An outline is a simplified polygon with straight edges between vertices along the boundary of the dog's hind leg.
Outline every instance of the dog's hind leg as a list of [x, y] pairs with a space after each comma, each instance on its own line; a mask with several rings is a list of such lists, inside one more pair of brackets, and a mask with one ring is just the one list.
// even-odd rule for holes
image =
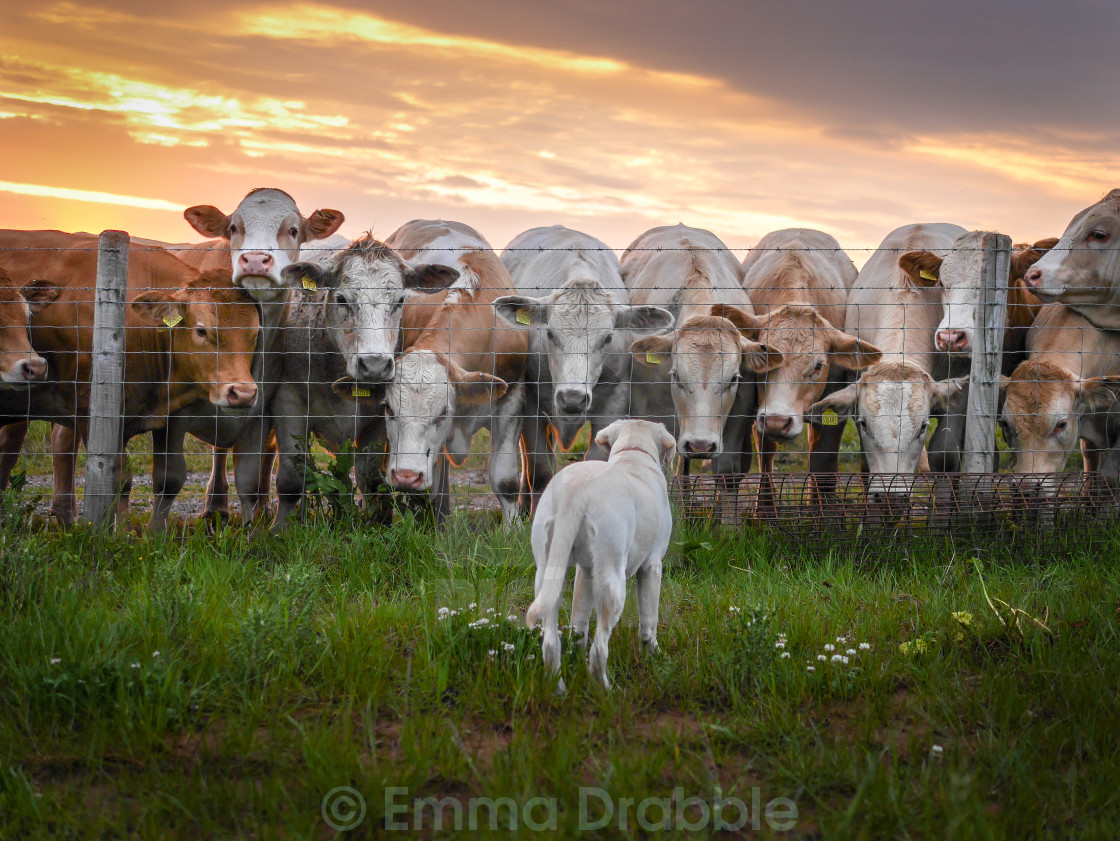
[[576, 566], [571, 617], [571, 632], [578, 637], [578, 643], [584, 647], [588, 645], [590, 616], [594, 605], [592, 587], [592, 583], [589, 577], [584, 571], [582, 566], [577, 564]]
[[656, 638], [659, 607], [659, 602], [662, 568], [661, 557], [651, 557], [636, 571], [636, 584], [639, 619], [639, 639], [650, 651], [656, 651], [658, 647]]
[[593, 675], [606, 690], [610, 688], [607, 673], [607, 664], [610, 636], [621, 615], [625, 599], [625, 576], [608, 562], [603, 564], [596, 563], [597, 568], [603, 570], [604, 574], [595, 578], [592, 583], [592, 588], [596, 610], [596, 631], [589, 657], [589, 668]]

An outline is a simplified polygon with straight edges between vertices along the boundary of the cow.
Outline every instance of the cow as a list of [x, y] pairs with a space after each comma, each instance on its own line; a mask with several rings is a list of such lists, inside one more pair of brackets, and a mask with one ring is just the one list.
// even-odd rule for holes
[[417, 292], [437, 291], [448, 286], [460, 276], [454, 268], [438, 265], [409, 266], [390, 248], [367, 233], [333, 256], [329, 262], [313, 261], [292, 264], [281, 271], [287, 281], [304, 292], [292, 302], [287, 324], [282, 381], [272, 399], [269, 415], [274, 418], [280, 467], [277, 475], [278, 507], [273, 530], [282, 530], [305, 492], [305, 462], [308, 438], [313, 433], [334, 453], [346, 442], [356, 443], [356, 474], [367, 510], [382, 479], [377, 455], [369, 450], [385, 438], [383, 386], [392, 380], [399, 345], [402, 313], [408, 299]]
[[860, 272], [848, 296], [844, 325], [846, 332], [878, 348], [883, 358], [863, 372], [859, 380], [812, 405], [809, 415], [823, 424], [843, 426], [847, 418], [855, 419], [860, 437], [864, 472], [872, 473], [867, 485], [868, 498], [875, 504], [906, 504], [913, 482], [891, 480], [884, 474], [913, 474], [917, 468], [928, 469], [924, 448], [931, 412], [945, 411], [950, 397], [961, 387], [955, 380], [941, 380], [951, 372], [948, 355], [936, 351], [933, 337], [943, 314], [938, 290], [914, 285], [899, 265], [898, 256], [909, 251], [924, 250], [946, 253], [965, 229], [946, 223], [905, 225], [888, 234]]
[[1114, 189], [1101, 200], [1077, 214], [1070, 223], [1056, 245], [1025, 274], [1024, 281], [1028, 289], [1043, 301], [1061, 303], [1077, 311], [1096, 327], [1103, 329], [1120, 330], [1120, 189]]
[[756, 334], [759, 327], [748, 293], [743, 289], [741, 266], [730, 250], [711, 232], [679, 225], [652, 229], [636, 238], [620, 260], [632, 304], [662, 306], [674, 315], [676, 326], [673, 334], [642, 337], [631, 345], [634, 361], [630, 416], [663, 423], [677, 439], [677, 451], [682, 460], [711, 459], [714, 474], [740, 474], [749, 470], [751, 455], [749, 432], [757, 408], [755, 377], [781, 365], [782, 355], [747, 336]]
[[[913, 283], [926, 288], [937, 288], [940, 292], [943, 316], [935, 331], [935, 346], [940, 351], [954, 356], [971, 357], [977, 314], [980, 302], [980, 282], [983, 231], [973, 231], [958, 237], [948, 255], [944, 256], [929, 250], [915, 250], [899, 256], [899, 265]], [[1024, 284], [1024, 274], [1058, 242], [1057, 238], [1048, 238], [1029, 245], [1014, 246], [1009, 266], [1006, 325], [1004, 335], [1002, 364], [1004, 374], [1010, 374], [1026, 357], [1026, 334], [1043, 304]]]
[[24, 391], [35, 385], [42, 383], [47, 379], [48, 370], [47, 361], [32, 348], [29, 332], [29, 322], [31, 317], [56, 300], [61, 291], [57, 286], [37, 279], [22, 285], [14, 281], [4, 269], [0, 267], [0, 391]]
[[[848, 292], [857, 275], [856, 268], [831, 235], [808, 229], [787, 229], [766, 234], [745, 258], [743, 282], [760, 320], [757, 341], [782, 353], [782, 365], [760, 376], [757, 387], [758, 407], [754, 430], [762, 477], [759, 497], [760, 505], [772, 505], [772, 490], [768, 480], [779, 443], [795, 440], [804, 428], [805, 413], [811, 405], [852, 380], [850, 372], [863, 370], [881, 359], [878, 348], [843, 331]], [[838, 472], [842, 425], [809, 426], [809, 472], [831, 474]], [[820, 478], [820, 491], [833, 488], [834, 482]]]
[[[51, 513], [60, 522], [69, 523], [76, 507], [73, 491], [78, 443], [74, 419], [88, 402], [88, 380], [74, 381], [77, 347], [88, 347], [92, 340], [93, 304], [97, 269], [98, 237], [90, 234], [70, 234], [54, 230], [1, 230], [0, 235], [0, 265], [14, 276], [39, 279], [45, 288], [57, 288], [61, 297], [58, 308], [32, 313], [30, 329], [32, 345], [64, 348], [51, 365], [52, 388], [33, 389], [0, 412], [13, 422], [3, 428], [0, 449], [4, 453], [2, 475], [6, 480], [26, 436], [28, 418], [60, 422], [52, 431], [52, 449], [55, 455], [55, 474]], [[126, 294], [130, 300], [147, 291], [179, 288], [198, 276], [197, 272], [163, 250], [145, 246], [130, 246]]]
[[[635, 338], [672, 327], [672, 314], [654, 306], [630, 306], [618, 259], [606, 245], [592, 236], [557, 225], [531, 229], [515, 237], [502, 253], [502, 260], [521, 294], [496, 298], [494, 308], [509, 324], [527, 331], [529, 342], [522, 437], [527, 463], [525, 498], [534, 506], [554, 473], [550, 427], [562, 451], [570, 449], [579, 430], [590, 418], [592, 441], [601, 429], [628, 414], [632, 362], [629, 347]], [[603, 458], [600, 448], [589, 447], [587, 458]]]
[[389, 444], [388, 477], [393, 488], [411, 494], [429, 492], [436, 519], [450, 513], [449, 460], [460, 465], [469, 453], [472, 436], [480, 429], [489, 428], [491, 439], [490, 484], [500, 503], [505, 525], [514, 522], [519, 511], [520, 461], [518, 446], [528, 340], [524, 331], [508, 325], [492, 307], [497, 298], [517, 292], [507, 270], [482, 236], [463, 223], [414, 219], [395, 231], [385, 242], [413, 266], [430, 263], [448, 265], [460, 275], [447, 291], [416, 298], [407, 305], [402, 330], [404, 351], [398, 359], [395, 374], [386, 390], [385, 411]]
[[291, 196], [279, 189], [265, 188], [250, 191], [229, 216], [213, 206], [193, 206], [184, 211], [185, 220], [201, 235], [218, 239], [210, 245], [217, 258], [226, 257], [234, 285], [244, 288], [257, 303], [260, 313], [261, 333], [253, 363], [254, 380], [260, 385], [259, 398], [251, 410], [235, 415], [221, 412], [209, 404], [196, 403], [171, 418], [165, 428], [153, 432], [153, 492], [155, 499], [149, 530], [156, 532], [165, 529], [170, 508], [187, 478], [183, 444], [187, 432], [216, 448], [207, 494], [206, 516], [228, 519], [228, 484], [225, 451], [233, 449], [235, 481], [245, 522], [258, 518], [267, 507], [271, 469], [273, 421], [267, 411], [283, 372], [285, 335], [291, 290], [281, 272], [300, 258], [300, 248], [310, 241], [323, 240], [335, 234], [345, 217], [337, 210], [321, 209], [304, 218]]
[[[1009, 449], [1015, 454], [1015, 471], [1034, 474], [1053, 474], [1063, 471], [1070, 451], [1080, 439], [1085, 471], [1098, 471], [1104, 457], [1116, 441], [1115, 429], [1110, 427], [1108, 409], [1114, 408], [1116, 385], [1120, 380], [1120, 333], [1095, 327], [1085, 316], [1060, 304], [1048, 304], [1042, 309], [1026, 340], [1030, 357], [1002, 381], [1003, 407], [999, 419]], [[1041, 497], [1054, 497], [1059, 482], [1039, 476], [1030, 479], [1023, 489]]]

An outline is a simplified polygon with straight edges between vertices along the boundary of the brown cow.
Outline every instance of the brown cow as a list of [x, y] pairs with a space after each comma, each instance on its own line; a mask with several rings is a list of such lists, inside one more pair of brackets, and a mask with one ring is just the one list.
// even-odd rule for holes
[[[766, 234], [744, 261], [744, 285], [760, 318], [756, 340], [782, 353], [782, 365], [760, 376], [758, 384], [758, 413], [754, 429], [763, 480], [760, 486], [759, 504], [773, 504], [769, 478], [779, 443], [791, 441], [800, 435], [809, 406], [852, 380], [851, 371], [860, 371], [879, 361], [882, 354], [872, 345], [842, 331], [848, 291], [858, 275], [854, 265], [831, 235], [808, 229], [787, 229]], [[837, 473], [843, 425], [812, 424], [809, 428], [809, 470], [813, 473]]]

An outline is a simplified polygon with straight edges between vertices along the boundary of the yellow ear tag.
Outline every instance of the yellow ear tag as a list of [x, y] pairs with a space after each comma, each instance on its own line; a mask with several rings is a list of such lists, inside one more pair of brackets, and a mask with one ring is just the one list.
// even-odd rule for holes
[[356, 398], [369, 397], [371, 393], [369, 389], [363, 387], [357, 386], [353, 386], [352, 396]]
[[317, 291], [317, 286], [316, 282], [308, 278], [304, 277], [302, 280], [302, 284], [303, 288], [309, 291]]
[[839, 417], [837, 413], [834, 409], [829, 408], [823, 413], [821, 423], [826, 426], [836, 426], [839, 422]]
[[516, 313], [515, 319], [517, 323], [524, 325], [529, 325], [531, 320], [528, 311], [524, 308], [519, 308]]
[[646, 363], [653, 365], [659, 365], [661, 362], [661, 358], [659, 354], [650, 352], [647, 352], [646, 357]]
[[926, 270], [922, 269], [919, 273], [920, 278], [933, 282], [939, 282], [939, 278]]
[[166, 316], [163, 318], [163, 322], [167, 327], [172, 328], [182, 321], [182, 315], [176, 314], [174, 317]]

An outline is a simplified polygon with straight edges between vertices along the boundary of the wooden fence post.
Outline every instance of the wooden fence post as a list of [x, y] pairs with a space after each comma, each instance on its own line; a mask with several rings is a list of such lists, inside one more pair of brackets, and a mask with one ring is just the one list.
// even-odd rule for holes
[[1007, 297], [1010, 264], [1011, 241], [1008, 236], [989, 232], [984, 234], [981, 241], [982, 257], [980, 277], [980, 296], [974, 331], [962, 468], [965, 473], [992, 473], [996, 450], [995, 437], [1004, 333], [1006, 325]]
[[101, 233], [99, 242], [93, 336], [91, 380], [83, 520], [97, 528], [110, 524], [116, 507], [122, 450], [126, 295], [130, 238], [126, 232], [108, 230]]

